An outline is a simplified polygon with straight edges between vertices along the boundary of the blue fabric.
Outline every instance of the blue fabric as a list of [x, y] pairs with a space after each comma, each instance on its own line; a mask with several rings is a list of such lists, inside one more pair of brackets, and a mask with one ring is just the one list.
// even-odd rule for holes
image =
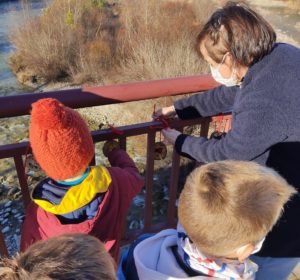
[[[72, 186], [66, 185], [61, 184], [49, 178], [47, 178], [39, 183], [35, 189], [34, 188], [33, 197], [34, 199], [38, 199], [45, 200], [49, 202], [54, 205], [58, 205], [67, 192]], [[73, 224], [83, 222], [84, 220], [91, 219], [96, 216], [99, 206], [102, 201], [105, 194], [97, 194], [93, 200], [88, 204], [72, 212], [62, 215], [57, 215], [57, 216], [63, 224]]]
[[134, 257], [133, 253], [135, 248], [139, 243], [148, 238], [154, 235], [155, 234], [149, 233], [145, 233], [147, 234], [143, 234], [137, 238], [137, 240], [132, 243], [129, 248], [125, 249], [123, 252], [118, 265], [117, 272], [117, 279], [120, 280], [126, 280], [124, 279], [131, 280], [139, 280], [135, 264]]
[[[259, 268], [255, 278], [257, 280], [285, 280], [289, 278], [290, 280], [289, 276], [300, 261], [300, 258], [275, 258], [265, 257], [251, 256], [250, 259], [257, 264], [258, 264]], [[292, 277], [292, 279], [296, 279], [294, 278]]]
[[87, 168], [87, 169], [83, 175], [78, 179], [73, 181], [67, 181], [69, 182], [63, 181], [55, 181], [58, 183], [62, 185], [73, 186], [80, 184], [89, 174], [90, 170], [90, 168]]
[[126, 274], [125, 276], [126, 270], [126, 264], [128, 256], [129, 248], [125, 248], [127, 249], [124, 249], [121, 255], [121, 256], [117, 269], [117, 279], [120, 280], [126, 280]]
[[[215, 89], [186, 98], [175, 102], [176, 111], [181, 118], [189, 117], [195, 115], [195, 109], [204, 117], [226, 112], [232, 112], [232, 129], [221, 139], [208, 139], [201, 137], [194, 137], [187, 135], [181, 135], [176, 139], [175, 148], [180, 154], [189, 156], [200, 162], [211, 162], [228, 159], [235, 160], [250, 160], [271, 167], [277, 171], [292, 185], [300, 191], [300, 99], [300, 49], [287, 44], [275, 44], [271, 53], [265, 56], [258, 62], [251, 66], [245, 76], [241, 86], [229, 87], [221, 86]], [[300, 225], [299, 221], [300, 205], [300, 195], [293, 197], [291, 201], [287, 204], [279, 225], [275, 226], [266, 239], [262, 249], [258, 254], [262, 256], [281, 257], [300, 257]], [[188, 108], [192, 107], [193, 111], [189, 112]]]

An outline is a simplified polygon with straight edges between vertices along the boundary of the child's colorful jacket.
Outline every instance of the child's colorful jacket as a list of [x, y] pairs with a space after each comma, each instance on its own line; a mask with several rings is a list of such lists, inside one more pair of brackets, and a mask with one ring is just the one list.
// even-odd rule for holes
[[98, 238], [104, 243], [106, 248], [117, 261], [119, 253], [119, 243], [121, 236], [123, 223], [126, 217], [128, 208], [134, 196], [139, 193], [144, 183], [134, 163], [130, 158], [125, 151], [118, 149], [109, 153], [108, 158], [112, 167], [106, 168], [102, 166], [91, 167], [75, 185], [70, 186], [62, 182], [55, 182], [49, 178], [41, 182], [34, 190], [32, 194], [32, 201], [26, 209], [26, 215], [21, 234], [21, 251], [25, 250], [32, 244], [40, 240], [44, 240], [62, 234], [76, 232], [90, 234]]

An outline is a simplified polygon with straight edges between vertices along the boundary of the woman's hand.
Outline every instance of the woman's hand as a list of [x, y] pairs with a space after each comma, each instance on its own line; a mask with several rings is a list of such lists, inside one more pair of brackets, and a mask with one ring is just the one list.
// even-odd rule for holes
[[181, 133], [178, 131], [174, 129], [167, 128], [162, 130], [162, 134], [164, 135], [164, 139], [163, 141], [165, 145], [170, 144], [174, 145], [177, 138]]
[[152, 118], [155, 119], [161, 116], [170, 117], [175, 117], [176, 115], [176, 111], [174, 106], [172, 105], [173, 106], [165, 107], [161, 108], [157, 110], [153, 113]]

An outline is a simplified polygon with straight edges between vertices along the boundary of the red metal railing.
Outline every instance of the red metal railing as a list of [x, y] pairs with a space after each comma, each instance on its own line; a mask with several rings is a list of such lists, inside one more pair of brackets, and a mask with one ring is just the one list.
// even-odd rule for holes
[[[17, 116], [29, 114], [31, 104], [40, 98], [53, 97], [58, 99], [66, 105], [74, 108], [78, 108], [138, 100], [189, 93], [207, 90], [216, 86], [216, 82], [208, 75], [186, 77], [171, 79], [133, 83], [129, 84], [93, 87], [56, 92], [49, 92], [37, 94], [24, 94], [16, 96], [0, 97], [0, 118]], [[158, 126], [158, 122], [153, 121], [144, 123], [119, 127], [124, 133], [120, 136], [116, 136], [111, 129], [104, 129], [91, 132], [94, 143], [118, 138], [122, 148], [126, 150], [127, 137], [147, 134], [147, 152], [145, 182], [146, 191], [146, 195], [144, 217], [144, 229], [137, 231], [128, 233], [123, 237], [123, 242], [127, 242], [142, 232], [154, 232], [163, 228], [175, 226], [176, 220], [176, 206], [175, 206], [179, 174], [180, 160], [180, 156], [173, 150], [169, 190], [169, 198], [166, 219], [164, 223], [152, 225], [152, 200], [154, 165], [154, 151], [155, 135], [159, 128], [152, 129]], [[30, 196], [25, 171], [23, 157], [28, 151], [28, 143], [24, 142], [21, 143], [4, 145], [0, 146], [0, 159], [9, 158], [13, 158], [21, 189], [24, 207], [30, 202]], [[216, 118], [204, 118], [186, 121], [174, 120], [170, 122], [170, 127], [181, 130], [186, 126], [197, 124], [201, 125], [200, 136], [208, 136], [209, 122], [214, 121], [220, 123], [220, 119]], [[0, 230], [0, 255], [8, 255], [2, 232]], [[222, 129], [227, 130], [230, 124], [230, 116], [226, 116], [221, 120], [225, 122]]]

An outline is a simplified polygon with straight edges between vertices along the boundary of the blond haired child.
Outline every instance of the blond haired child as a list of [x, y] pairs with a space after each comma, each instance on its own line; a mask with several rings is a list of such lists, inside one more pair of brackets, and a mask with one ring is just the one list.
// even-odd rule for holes
[[[199, 167], [190, 174], [187, 179], [179, 200], [179, 223], [176, 230], [170, 229], [161, 232], [138, 243], [133, 250], [132, 258], [128, 255], [127, 262], [123, 261], [118, 273], [122, 270], [126, 278], [131, 280], [138, 279], [205, 279], [209, 276], [218, 279], [254, 279], [258, 266], [247, 258], [260, 249], [266, 236], [275, 224], [280, 216], [284, 205], [296, 191], [280, 176], [275, 171], [252, 162], [232, 161], [220, 161]], [[132, 268], [135, 263], [136, 271]]]
[[92, 236], [76, 233], [78, 234], [66, 234], [43, 241], [39, 241], [31, 246], [24, 252], [12, 259], [2, 259], [0, 270], [0, 279], [5, 280], [49, 280], [53, 279], [102, 280], [116, 280], [115, 274], [114, 261], [99, 240]]

